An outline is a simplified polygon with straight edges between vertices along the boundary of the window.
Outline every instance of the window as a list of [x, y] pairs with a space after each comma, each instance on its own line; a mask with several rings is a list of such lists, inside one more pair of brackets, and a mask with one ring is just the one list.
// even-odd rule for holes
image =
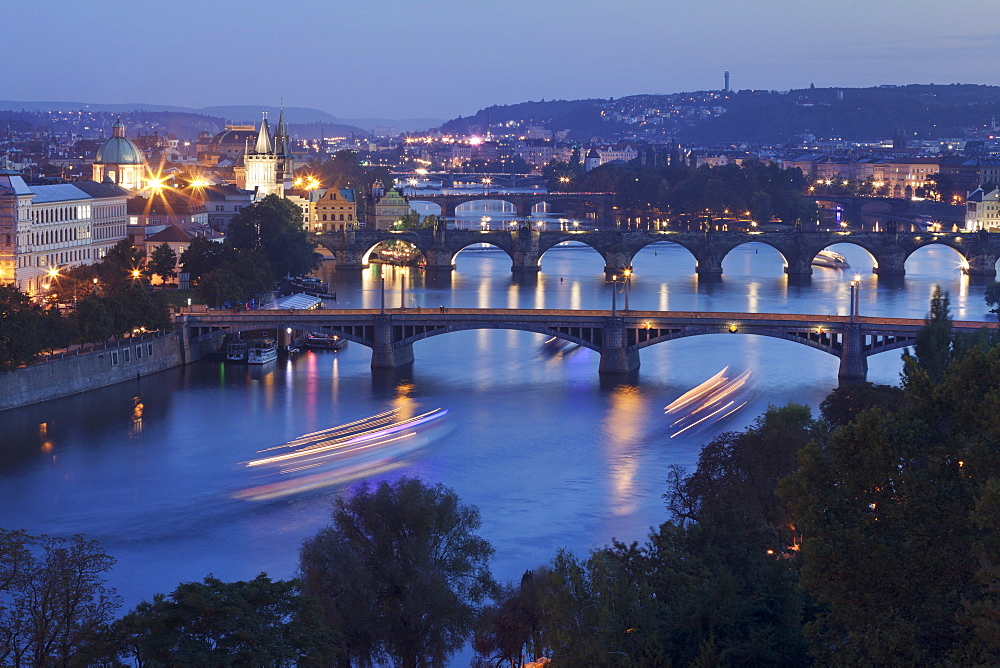
[[119, 356], [117, 351], [112, 351], [111, 354], [111, 360], [112, 366], [117, 366], [119, 363]]
[[138, 345], [135, 349], [135, 354], [136, 360], [138, 360], [142, 359], [143, 355], [143, 347], [142, 345]]
[[130, 362], [130, 349], [126, 347], [122, 349], [122, 356], [123, 362]]
[[151, 342], [146, 344], [146, 347], [147, 357], [151, 357], [153, 354], [153, 345]]

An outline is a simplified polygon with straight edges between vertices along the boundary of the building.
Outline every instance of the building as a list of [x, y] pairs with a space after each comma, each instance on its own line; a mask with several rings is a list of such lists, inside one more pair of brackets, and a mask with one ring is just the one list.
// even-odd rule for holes
[[[311, 209], [308, 229], [316, 233], [326, 233], [358, 227], [357, 214], [357, 204], [354, 190], [349, 188], [341, 189], [331, 188], [326, 190], [315, 200], [311, 204]], [[406, 201], [407, 213], [409, 208]]]
[[[154, 249], [165, 244], [173, 251], [177, 259], [174, 267], [176, 271], [180, 262], [180, 258], [190, 245], [191, 241], [194, 237], [184, 230], [174, 225], [169, 225], [158, 232], [149, 236], [145, 240], [147, 256], [152, 253]], [[162, 282], [161, 277], [157, 276], [156, 281]]]
[[401, 220], [410, 210], [410, 204], [399, 188], [392, 188], [383, 195], [375, 195], [374, 206], [374, 216], [373, 225], [374, 229], [383, 230], [392, 229], [395, 223]]
[[274, 135], [272, 136], [265, 110], [258, 136], [252, 147], [248, 147], [242, 157], [242, 164], [244, 172], [244, 189], [254, 192], [254, 201], [259, 201], [271, 193], [283, 198], [286, 185], [286, 180], [290, 180], [293, 172], [293, 158], [290, 150], [287, 126], [284, 121], [282, 109]]
[[985, 230], [1000, 231], [1000, 189], [993, 189], [990, 193], [985, 193], [980, 187], [966, 196], [966, 206], [965, 231]]
[[92, 179], [99, 183], [107, 180], [128, 190], [138, 190], [144, 186], [148, 178], [148, 168], [143, 154], [136, 144], [125, 136], [125, 127], [119, 117], [112, 127], [113, 136], [106, 140], [97, 153], [92, 168]]
[[175, 226], [193, 236], [211, 236], [205, 204], [202, 200], [167, 188], [152, 193], [149, 197], [135, 196], [127, 200], [128, 237], [134, 246], [141, 250], [150, 250], [147, 246], [150, 237], [171, 226]]
[[0, 280], [12, 282], [30, 295], [36, 295], [46, 291], [52, 279], [67, 268], [95, 263], [105, 255], [108, 249], [126, 237], [122, 232], [127, 192], [108, 183], [80, 182], [74, 184], [28, 185], [18, 173], [3, 169], [0, 173]]
[[91, 211], [93, 224], [92, 235], [92, 245], [96, 252], [96, 260], [103, 259], [109, 250], [121, 240], [127, 238], [127, 227], [128, 223], [127, 208], [128, 191], [111, 183], [102, 183], [91, 181], [79, 181], [72, 185], [88, 194], [93, 200]]
[[230, 221], [252, 202], [252, 194], [231, 184], [200, 187], [200, 192], [208, 224], [212, 229], [224, 232], [228, 227]]

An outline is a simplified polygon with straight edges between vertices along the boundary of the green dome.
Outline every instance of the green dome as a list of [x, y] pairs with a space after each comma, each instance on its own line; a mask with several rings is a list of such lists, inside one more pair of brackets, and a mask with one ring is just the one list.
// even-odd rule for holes
[[136, 165], [140, 165], [144, 163], [143, 155], [135, 143], [128, 139], [125, 135], [125, 127], [119, 118], [113, 126], [113, 136], [107, 140], [97, 152], [95, 164]]
[[143, 164], [143, 159], [142, 154], [138, 147], [130, 139], [123, 137], [111, 137], [104, 144], [97, 153], [95, 162], [101, 164], [117, 164], [138, 165]]

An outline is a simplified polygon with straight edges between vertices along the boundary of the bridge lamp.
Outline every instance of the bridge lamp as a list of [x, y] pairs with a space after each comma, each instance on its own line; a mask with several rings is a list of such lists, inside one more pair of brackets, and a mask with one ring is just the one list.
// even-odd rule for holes
[[738, 331], [738, 325], [734, 323], [733, 323], [729, 325], [728, 329], [730, 333], [737, 333]]

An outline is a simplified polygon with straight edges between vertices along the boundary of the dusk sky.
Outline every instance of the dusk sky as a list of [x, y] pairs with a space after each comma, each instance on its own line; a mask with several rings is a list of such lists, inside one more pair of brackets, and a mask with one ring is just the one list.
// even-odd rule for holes
[[35, 0], [3, 3], [4, 75], [0, 80], [0, 99], [172, 104], [193, 107], [239, 104], [315, 107], [342, 118], [446, 118], [473, 113], [482, 107], [530, 100], [588, 98], [722, 88], [722, 71], [730, 69], [734, 89], [879, 85], [885, 83], [1000, 83], [996, 55], [1000, 50], [1000, 4], [991, 0], [894, 0], [791, 3], [786, 0], [620, 0], [612, 3], [587, 0], [417, 0], [242, 2], [208, 0], [134, 1]]

